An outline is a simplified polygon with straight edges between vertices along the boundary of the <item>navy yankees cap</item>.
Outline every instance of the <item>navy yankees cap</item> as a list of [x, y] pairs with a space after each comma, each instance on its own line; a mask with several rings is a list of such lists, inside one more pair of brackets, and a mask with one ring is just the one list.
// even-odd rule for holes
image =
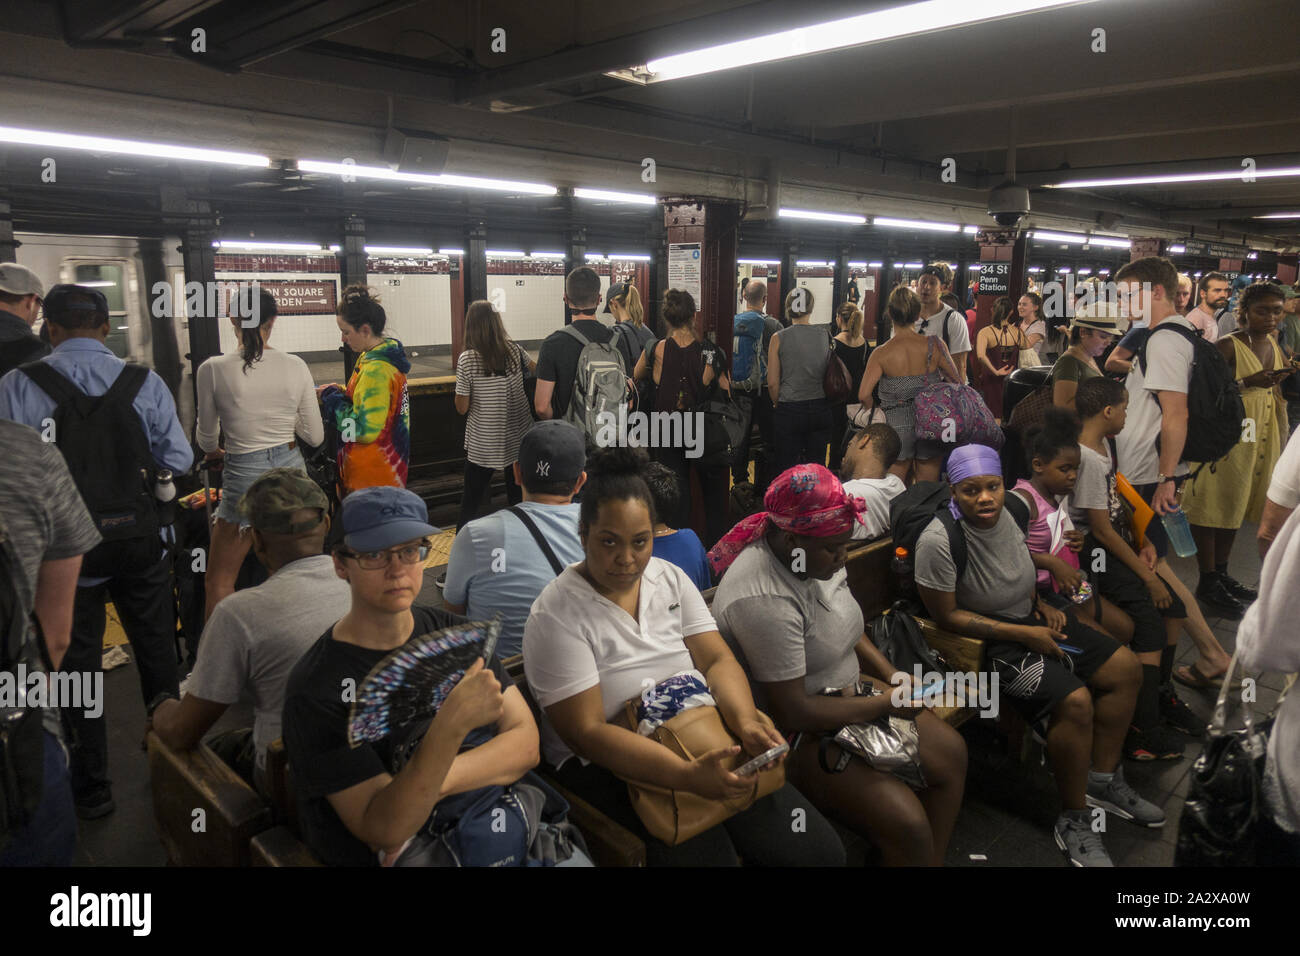
[[586, 442], [584, 434], [572, 424], [559, 420], [548, 420], [534, 424], [526, 433], [520, 444], [518, 460], [524, 487], [533, 487], [540, 483], [559, 482], [575, 484], [585, 469], [586, 457]]

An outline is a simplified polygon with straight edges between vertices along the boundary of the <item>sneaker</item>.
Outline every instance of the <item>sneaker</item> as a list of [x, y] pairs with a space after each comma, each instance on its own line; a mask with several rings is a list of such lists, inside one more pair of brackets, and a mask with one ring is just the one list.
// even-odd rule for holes
[[1066, 854], [1071, 864], [1076, 867], [1114, 867], [1113, 863], [1106, 850], [1099, 834], [1093, 831], [1089, 822], [1062, 815], [1058, 819], [1054, 828], [1054, 835], [1058, 848]]
[[99, 819], [115, 811], [115, 804], [112, 798], [111, 789], [106, 785], [100, 785], [75, 797], [75, 810], [78, 817], [87, 820]]
[[1126, 759], [1142, 761], [1165, 760], [1175, 760], [1182, 759], [1184, 755], [1184, 743], [1163, 726], [1143, 731], [1131, 726], [1124, 742], [1123, 752]]
[[1247, 603], [1252, 602], [1257, 599], [1258, 595], [1257, 589], [1242, 584], [1223, 571], [1216, 575], [1228, 593], [1239, 601]]
[[1202, 737], [1207, 722], [1198, 717], [1186, 703], [1178, 696], [1172, 683], [1160, 685], [1159, 694], [1159, 703], [1161, 716], [1167, 725], [1180, 733], [1194, 737]]
[[1143, 798], [1129, 786], [1124, 778], [1122, 765], [1119, 765], [1109, 781], [1099, 780], [1096, 772], [1090, 772], [1086, 800], [1089, 807], [1097, 807], [1140, 826], [1162, 828], [1166, 820], [1165, 814], [1159, 807]]
[[1235, 620], [1240, 619], [1244, 612], [1244, 605], [1229, 590], [1223, 581], [1216, 577], [1209, 577], [1198, 584], [1195, 595], [1200, 602], [1211, 610], [1213, 615]]

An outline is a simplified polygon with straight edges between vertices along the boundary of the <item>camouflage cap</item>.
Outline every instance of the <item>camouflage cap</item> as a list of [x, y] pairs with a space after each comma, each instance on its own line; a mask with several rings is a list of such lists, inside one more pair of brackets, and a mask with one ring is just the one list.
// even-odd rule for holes
[[[269, 470], [255, 480], [238, 504], [240, 514], [248, 519], [253, 528], [263, 533], [297, 535], [311, 530], [321, 525], [329, 506], [328, 499], [319, 485], [300, 469], [280, 467]], [[304, 509], [314, 509], [320, 512], [317, 518], [298, 522], [292, 520], [294, 513]]]

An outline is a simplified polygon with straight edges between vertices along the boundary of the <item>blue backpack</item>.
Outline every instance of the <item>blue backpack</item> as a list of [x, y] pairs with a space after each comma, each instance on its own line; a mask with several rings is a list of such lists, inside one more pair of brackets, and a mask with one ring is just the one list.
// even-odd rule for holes
[[765, 324], [763, 316], [753, 311], [737, 314], [733, 329], [733, 387], [746, 391], [756, 390], [765, 386], [766, 370], [765, 357], [761, 351]]

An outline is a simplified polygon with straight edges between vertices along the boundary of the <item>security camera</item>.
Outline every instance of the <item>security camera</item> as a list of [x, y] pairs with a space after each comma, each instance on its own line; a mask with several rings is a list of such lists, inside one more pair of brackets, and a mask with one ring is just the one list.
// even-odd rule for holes
[[1015, 225], [1030, 212], [1030, 200], [1028, 188], [1009, 181], [995, 187], [989, 194], [988, 213], [999, 225], [1009, 227]]

